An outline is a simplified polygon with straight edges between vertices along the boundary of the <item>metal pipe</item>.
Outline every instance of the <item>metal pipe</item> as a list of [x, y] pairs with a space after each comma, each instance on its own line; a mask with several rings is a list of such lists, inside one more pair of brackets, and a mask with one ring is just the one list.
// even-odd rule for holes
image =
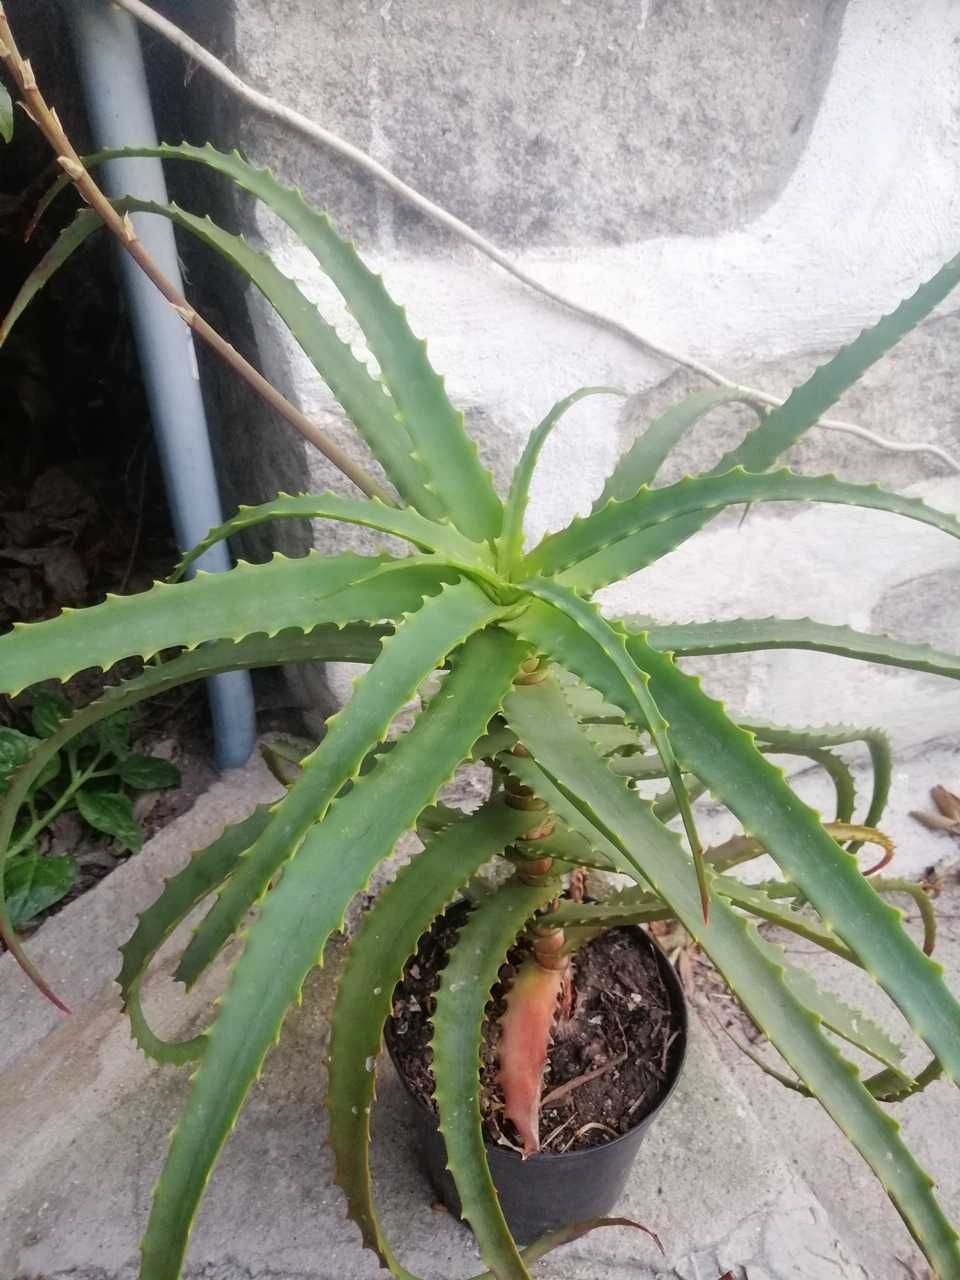
[[[192, 334], [130, 257], [121, 252], [118, 258], [176, 536], [182, 550], [197, 544], [209, 529], [223, 520]], [[157, 138], [136, 24], [130, 15], [104, 0], [63, 0], [84, 94], [94, 144], [99, 148], [155, 144]], [[253, 751], [256, 729], [251, 680], [248, 672], [231, 672], [208, 678], [207, 690], [213, 726], [215, 761], [220, 768], [239, 767]], [[163, 203], [168, 199], [161, 161], [150, 158], [113, 160], [105, 167], [104, 186], [110, 195], [128, 194]], [[181, 279], [173, 228], [164, 218], [135, 214], [137, 234], [170, 279], [178, 283]], [[212, 547], [193, 567], [222, 572], [232, 567], [226, 542]]]

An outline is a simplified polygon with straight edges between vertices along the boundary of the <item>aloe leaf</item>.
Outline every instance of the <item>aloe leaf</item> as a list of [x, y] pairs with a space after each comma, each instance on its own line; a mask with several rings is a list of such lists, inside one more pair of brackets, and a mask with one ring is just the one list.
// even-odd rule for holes
[[[646, 675], [634, 662], [628, 652], [622, 634], [613, 629], [592, 605], [558, 584], [545, 579], [534, 579], [523, 583], [524, 589], [546, 602], [553, 616], [547, 620], [546, 631], [538, 629], [536, 643], [606, 697], [609, 687], [616, 687], [620, 697], [617, 703], [629, 718], [636, 720], [649, 731], [655, 743], [663, 769], [670, 782], [690, 845], [705, 919], [709, 910], [709, 897], [703, 865], [702, 848], [693, 818], [691, 801], [671, 744], [667, 723], [650, 692]], [[551, 622], [559, 618], [576, 628], [575, 633], [567, 626], [558, 644], [550, 637]], [[535, 637], [524, 629], [529, 610], [518, 619], [506, 624], [529, 640]], [[625, 700], [621, 691], [625, 687], [629, 692]], [[615, 682], [610, 685], [611, 673]]]
[[347, 905], [461, 761], [494, 714], [528, 650], [501, 631], [490, 629], [471, 638], [454, 662], [442, 699], [435, 699], [405, 736], [331, 808], [326, 819], [308, 832], [296, 857], [287, 862], [277, 887], [268, 894], [232, 976], [171, 1143], [167, 1160], [155, 1191], [150, 1221], [143, 1243], [142, 1280], [174, 1280], [179, 1275], [192, 1219], [212, 1168], [245, 1097], [281, 1027], [287, 1009], [298, 997], [305, 977], [321, 957], [330, 933], [341, 925]]
[[601, 724], [591, 723], [585, 724], [588, 736], [603, 756], [622, 758], [635, 758], [643, 754], [645, 746], [644, 739], [644, 732], [625, 722], [618, 724], [605, 723]]
[[856, 801], [856, 790], [852, 771], [841, 758], [829, 750], [812, 747], [767, 745], [761, 743], [761, 749], [766, 754], [784, 754], [805, 757], [821, 768], [828, 776], [833, 784], [836, 798], [835, 821], [849, 823], [852, 819]]
[[260, 806], [243, 822], [227, 828], [217, 840], [197, 854], [175, 875], [166, 882], [160, 895], [139, 917], [133, 934], [120, 948], [122, 964], [117, 980], [135, 1041], [148, 1056], [162, 1063], [182, 1064], [201, 1056], [206, 1040], [205, 1032], [187, 1041], [169, 1042], [157, 1036], [147, 1022], [140, 1000], [141, 983], [151, 961], [162, 944], [195, 907], [229, 877], [243, 854], [261, 834], [270, 819], [270, 807]]
[[[644, 888], [650, 886], [670, 904], [680, 921], [707, 952], [752, 1017], [870, 1165], [932, 1265], [942, 1276], [960, 1275], [957, 1235], [943, 1214], [931, 1190], [932, 1183], [902, 1141], [897, 1123], [879, 1107], [851, 1065], [822, 1031], [818, 1017], [800, 1003], [784, 981], [783, 964], [755, 944], [756, 930], [715, 894], [709, 922], [703, 920], [689, 861], [677, 837], [655, 820], [646, 804], [607, 769], [575, 722], [557, 686], [549, 678], [537, 685], [519, 686], [505, 699], [503, 715], [535, 757], [545, 785], [537, 791], [559, 818], [568, 820], [555, 806], [556, 796], [575, 828]], [[893, 930], [885, 925], [882, 936], [888, 941]]]
[[[828, 928], [800, 912], [783, 905], [760, 886], [746, 884], [734, 877], [718, 875], [711, 882], [714, 893], [720, 893], [735, 906], [767, 922], [789, 931], [850, 962], [862, 967], [859, 957]], [[793, 896], [799, 895], [799, 891], [794, 885]]]
[[[445, 511], [426, 486], [427, 477], [411, 454], [411, 441], [398, 418], [397, 405], [293, 282], [281, 273], [270, 260], [240, 237], [227, 233], [211, 221], [188, 213], [175, 205], [160, 205], [127, 197], [112, 202], [119, 212], [140, 210], [169, 218], [223, 255], [256, 286], [281, 317], [342, 406], [405, 500], [430, 517], [442, 517]], [[103, 225], [98, 216], [90, 210], [82, 210], [61, 234], [23, 283], [0, 327], [1, 346], [30, 302], [81, 245]]]
[[[481, 542], [494, 538], [499, 532], [503, 511], [488, 474], [480, 463], [476, 446], [464, 430], [462, 413], [455, 410], [446, 396], [443, 381], [430, 366], [424, 343], [410, 331], [404, 309], [393, 301], [379, 276], [367, 269], [352, 244], [340, 239], [326, 215], [310, 207], [299, 192], [283, 186], [268, 171], [255, 169], [235, 153], [228, 155], [208, 147], [198, 148], [186, 145], [126, 150], [125, 155], [147, 154], [199, 162], [226, 175], [264, 202], [296, 232], [338, 289], [361, 328], [395, 405], [394, 438], [408, 437], [424, 478], [416, 495], [408, 485], [404, 496], [430, 518], [446, 515], [469, 537]], [[330, 379], [327, 353], [315, 362], [323, 377]], [[276, 306], [277, 285], [266, 296]], [[384, 440], [371, 445], [380, 456]], [[354, 412], [345, 404], [352, 419]]]
[[[833, 783], [836, 795], [836, 821], [841, 822], [850, 822], [856, 799], [856, 793], [852, 772], [841, 758], [827, 750], [822, 750], [809, 746], [776, 746], [760, 743], [760, 749], [768, 754], [785, 754], [803, 756], [818, 764], [828, 775]], [[637, 779], [651, 779], [665, 776], [659, 758], [655, 753], [641, 754], [626, 753], [616, 755], [609, 760], [610, 768], [621, 776]], [[608, 726], [593, 726], [587, 732], [594, 741], [596, 729]]]
[[493, 568], [488, 549], [469, 541], [451, 526], [428, 520], [412, 508], [399, 509], [387, 506], [375, 498], [367, 499], [347, 498], [333, 493], [292, 495], [281, 494], [275, 500], [258, 506], [241, 506], [235, 516], [211, 531], [179, 561], [170, 579], [175, 581], [183, 577], [186, 569], [212, 546], [240, 531], [276, 518], [328, 518], [373, 528], [407, 540], [422, 550], [435, 553], [443, 560], [465, 568]]
[[[168, 595], [158, 587], [139, 596], [108, 599], [107, 603], [82, 611], [65, 611], [57, 618], [30, 626], [18, 625], [0, 640], [0, 684], [11, 691], [53, 676], [64, 679], [75, 671], [80, 651], [85, 663], [98, 660], [104, 668], [132, 651], [144, 653], [183, 642], [183, 632], [203, 627], [218, 634], [225, 625], [259, 627], [262, 598], [271, 598], [271, 621], [312, 627], [310, 634], [278, 631], [277, 644], [262, 636], [205, 645], [120, 687], [67, 721], [57, 733], [41, 742], [33, 755], [12, 778], [0, 809], [0, 935], [15, 959], [39, 990], [64, 1012], [66, 1008], [33, 965], [11, 926], [3, 902], [3, 865], [18, 812], [32, 784], [60, 748], [82, 730], [120, 709], [168, 688], [222, 670], [323, 657], [349, 657], [356, 645], [333, 643], [328, 628], [313, 626], [325, 617], [345, 621], [367, 613], [379, 618], [417, 607], [425, 592], [442, 588], [443, 575], [428, 565], [349, 556], [275, 562], [265, 566], [238, 566], [228, 574], [199, 577], [169, 590], [188, 592], [197, 609], [168, 609]], [[275, 595], [251, 592], [253, 575], [274, 570]], [[320, 604], [325, 591], [360, 573], [362, 580], [339, 593], [337, 606]], [[225, 599], [221, 582], [232, 577], [234, 587]], [[214, 591], [209, 612], [204, 591], [208, 583]], [[310, 581], [304, 582], [303, 567], [311, 569]], [[359, 657], [370, 643], [365, 639]]]
[[[923, 1091], [929, 1085], [942, 1076], [942, 1065], [933, 1058], [917, 1075], [916, 1079], [905, 1082], [899, 1072], [892, 1069], [885, 1069], [863, 1079], [863, 1085], [878, 1102], [891, 1103], [902, 1101]], [[758, 1050], [730, 1032], [729, 1028], [724, 1027], [726, 1033], [739, 1050], [765, 1073], [783, 1086], [808, 1098], [814, 1097], [810, 1090], [795, 1078], [778, 1070], [766, 1061]]]
[[480, 1246], [481, 1256], [499, 1280], [530, 1280], [503, 1216], [488, 1167], [482, 1131], [479, 1070], [484, 1013], [493, 986], [508, 951], [528, 919], [557, 893], [556, 881], [534, 886], [515, 881], [479, 903], [459, 934], [441, 978], [433, 1020], [433, 1068], [440, 1129], [446, 1145], [448, 1164], [461, 1200], [463, 1218], [468, 1221]]
[[196, 931], [179, 964], [175, 976], [189, 988], [239, 928], [247, 912], [258, 902], [281, 867], [292, 857], [310, 827], [321, 820], [339, 791], [356, 777], [365, 758], [383, 741], [396, 715], [413, 698], [422, 682], [469, 636], [493, 620], [499, 610], [477, 586], [464, 580], [425, 600], [420, 609], [408, 616], [395, 635], [384, 640], [380, 656], [356, 682], [347, 706], [327, 720], [324, 737], [317, 748], [300, 762], [300, 774], [274, 809], [269, 824], [252, 845]]
[[[740, 726], [754, 734], [764, 749], [769, 748], [775, 755], [779, 748], [789, 753], [797, 752], [814, 758], [813, 752], [820, 754], [826, 747], [858, 742], [864, 743], [870, 755], [873, 775], [873, 785], [870, 803], [863, 821], [864, 826], [875, 827], [879, 824], [887, 803], [892, 782], [893, 759], [889, 736], [880, 728], [860, 728], [844, 725], [799, 728], [776, 726], [765, 724], [744, 724]], [[858, 840], [848, 846], [853, 853], [862, 842]], [[838, 821], [848, 821], [838, 811]], [[822, 760], [818, 760], [824, 767], [828, 767]]]
[[543, 446], [554, 428], [567, 411], [583, 398], [593, 395], [610, 395], [625, 396], [625, 391], [607, 386], [583, 387], [556, 403], [530, 435], [515, 469], [504, 510], [503, 531], [499, 540], [501, 569], [509, 574], [519, 567], [523, 554], [523, 528], [532, 477]]
[[56, 618], [33, 624], [14, 624], [14, 630], [0, 637], [0, 691], [13, 695], [36, 682], [55, 677], [63, 681], [84, 667], [108, 668], [123, 657], [149, 658], [170, 647], [191, 648], [209, 640], [238, 639], [257, 633], [275, 634], [292, 626], [305, 630], [324, 623], [387, 619], [419, 605], [423, 594], [437, 590], [456, 573], [411, 557], [403, 560], [345, 554], [330, 556], [313, 553], [298, 559], [275, 558], [267, 564], [241, 564], [223, 573], [202, 574], [178, 584], [157, 583], [147, 592], [121, 597], [110, 595], [104, 603], [77, 610], [64, 608]]
[[0, 324], [0, 347], [6, 342], [13, 328], [29, 304], [74, 252], [82, 246], [91, 235], [104, 225], [94, 210], [83, 209], [60, 234], [21, 286]]
[[[921, 500], [888, 492], [876, 486], [842, 481], [833, 476], [805, 476], [786, 469], [756, 475], [739, 467], [721, 474], [692, 477], [659, 489], [644, 488], [626, 501], [611, 500], [603, 508], [583, 518], [576, 518], [564, 529], [545, 538], [526, 558], [529, 573], [558, 575], [564, 583], [579, 591], [590, 591], [639, 570], [650, 562], [643, 552], [643, 542], [634, 536], [681, 515], [704, 511], [717, 511], [732, 505], [770, 501], [814, 501], [872, 509], [895, 514], [930, 525], [954, 537], [960, 537], [960, 522], [954, 515], [933, 510]], [[658, 542], [658, 554], [665, 552]], [[630, 543], [625, 553], [623, 543]]]
[[890, 1069], [899, 1079], [902, 1086], [909, 1087], [914, 1079], [902, 1069], [904, 1054], [903, 1048], [863, 1011], [852, 1007], [833, 993], [820, 988], [810, 973], [801, 967], [786, 963], [783, 958], [783, 949], [757, 935], [754, 942], [768, 957], [783, 968], [783, 980], [800, 1003], [818, 1016], [825, 1026]]
[[683, 436], [716, 407], [724, 404], [739, 403], [754, 409], [762, 419], [766, 408], [740, 390], [721, 387], [713, 387], [690, 394], [678, 404], [673, 405], [652, 421], [617, 462], [593, 508], [597, 510], [612, 499], [622, 501], [633, 496], [644, 486], [652, 485], [662, 465]]
[[921, 883], [902, 878], [874, 876], [871, 882], [875, 890], [880, 894], [899, 893], [911, 898], [918, 909], [924, 932], [923, 949], [926, 954], [932, 954], [936, 945], [937, 927], [936, 913], [929, 896]]
[[[942, 980], [942, 968], [923, 954], [902, 927], [899, 913], [884, 902], [863, 878], [852, 854], [844, 850], [823, 830], [816, 814], [793, 794], [781, 774], [756, 747], [751, 736], [728, 719], [721, 706], [702, 692], [697, 681], [681, 673], [667, 655], [651, 648], [639, 635], [626, 643], [639, 668], [651, 676], [651, 688], [675, 742], [679, 763], [706, 783], [768, 851], [815, 908], [823, 921], [848, 947], [897, 1004], [910, 1025], [943, 1062], [948, 1075], [955, 1079], [960, 1068], [960, 1007]], [[598, 663], [566, 616], [546, 613], [541, 602], [533, 602], [521, 616], [504, 624], [595, 686], [607, 700], [626, 709], [632, 704], [633, 691], [612, 663]]]
[[354, 936], [340, 979], [331, 1025], [327, 1105], [330, 1116], [330, 1140], [336, 1164], [336, 1179], [346, 1196], [349, 1215], [358, 1225], [364, 1242], [396, 1276], [407, 1276], [381, 1232], [374, 1205], [369, 1164], [370, 1112], [375, 1090], [374, 1062], [381, 1049], [384, 1024], [390, 1012], [394, 988], [421, 935], [481, 866], [539, 821], [538, 815], [519, 811], [495, 801], [437, 833], [380, 894]]
[[34, 752], [25, 758], [9, 784], [0, 819], [0, 846], [6, 846], [15, 816], [34, 783], [57, 756], [61, 749], [90, 727], [142, 701], [182, 685], [224, 671], [291, 662], [323, 660], [334, 661], [372, 662], [380, 650], [383, 630], [365, 625], [326, 625], [307, 632], [286, 630], [274, 637], [256, 635], [237, 642], [229, 641], [211, 642], [160, 665], [147, 667], [141, 675], [106, 689], [103, 695], [60, 723], [55, 734], [37, 743]]
[[652, 689], [669, 723], [680, 761], [702, 779], [740, 821], [742, 826], [765, 845], [787, 878], [796, 883], [827, 925], [857, 954], [863, 965], [897, 1005], [915, 1032], [926, 1041], [954, 1082], [960, 1077], [960, 1006], [943, 981], [943, 968], [925, 956], [902, 927], [900, 913], [883, 901], [859, 872], [854, 856], [840, 847], [823, 829], [816, 814], [789, 789], [781, 773], [757, 749], [751, 736], [728, 719], [721, 705], [702, 692], [697, 681], [679, 671], [667, 657], [636, 636], [627, 642], [636, 663], [650, 674]]
[[[960, 280], [960, 253], [889, 314], [864, 331], [811, 375], [804, 383], [794, 389], [784, 403], [767, 414], [761, 423], [719, 461], [712, 474], [720, 474], [738, 465], [754, 472], [766, 471], [791, 446], [873, 365], [924, 319], [948, 296]], [[636, 536], [633, 547], [619, 547], [617, 554], [605, 553], [608, 562], [582, 568], [582, 581], [615, 581], [632, 570], [624, 566], [652, 563], [702, 528], [715, 513], [704, 510], [673, 518], [667, 525]]]
[[754, 471], [771, 466], [780, 455], [793, 444], [873, 365], [928, 316], [947, 297], [960, 281], [960, 257], [958, 253], [890, 313], [882, 317], [815, 371], [805, 382], [794, 389], [783, 404], [771, 410], [760, 425], [717, 464], [718, 472], [732, 465], [742, 465]]
[[821, 623], [808, 619], [784, 619], [772, 618], [666, 624], [628, 619], [623, 622], [632, 629], [644, 629], [650, 645], [678, 656], [696, 656], [783, 648], [824, 652], [855, 659], [932, 673], [960, 680], [960, 655], [940, 651], [925, 645], [857, 631], [847, 627]]
[[434, 505], [430, 511], [416, 502], [425, 515], [435, 517], [444, 512], [463, 533], [478, 542], [493, 539], [500, 531], [502, 509], [487, 471], [480, 464], [476, 445], [463, 429], [463, 415], [448, 402], [443, 383], [428, 361], [425, 344], [410, 331], [404, 308], [393, 301], [380, 278], [366, 267], [351, 244], [338, 237], [327, 215], [310, 207], [299, 192], [281, 185], [267, 170], [253, 168], [236, 153], [228, 154], [184, 144], [122, 152], [199, 162], [222, 173], [268, 205], [297, 234], [342, 295], [358, 323], [396, 405], [398, 420], [412, 441], [414, 452], [425, 470]]

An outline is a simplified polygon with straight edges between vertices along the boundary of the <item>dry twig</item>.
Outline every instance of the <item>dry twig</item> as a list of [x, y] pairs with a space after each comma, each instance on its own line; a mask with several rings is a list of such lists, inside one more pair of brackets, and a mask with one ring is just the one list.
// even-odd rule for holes
[[94, 181], [64, 131], [56, 111], [48, 106], [37, 84], [30, 61], [22, 57], [0, 2], [0, 57], [13, 78], [24, 110], [50, 144], [59, 165], [70, 178], [82, 198], [98, 215], [123, 248], [136, 262], [191, 330], [210, 347], [268, 404], [312, 443], [362, 491], [392, 505], [394, 500], [318, 426], [287, 399], [200, 315], [161, 270], [143, 245], [128, 214], [120, 215]]

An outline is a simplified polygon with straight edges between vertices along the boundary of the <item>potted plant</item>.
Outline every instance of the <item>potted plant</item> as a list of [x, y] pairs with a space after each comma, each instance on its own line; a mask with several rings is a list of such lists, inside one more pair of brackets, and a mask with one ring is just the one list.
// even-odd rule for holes
[[[422, 940], [466, 890], [468, 905], [439, 938], [447, 961], [429, 1011], [435, 1108], [462, 1210], [493, 1275], [519, 1280], [545, 1248], [584, 1229], [576, 1223], [521, 1253], [510, 1233], [490, 1178], [479, 1059], [493, 990], [501, 1133], [526, 1155], [537, 1149], [543, 1064], [553, 1033], [576, 1005], [579, 956], [609, 933], [668, 918], [681, 922], [785, 1061], [788, 1083], [818, 1099], [871, 1166], [939, 1277], [960, 1277], [958, 1238], [884, 1104], [909, 1095], [943, 1072], [955, 1080], [960, 1069], [960, 1007], [885, 895], [895, 884], [865, 876], [855, 851], [878, 834], [890, 764], [882, 738], [871, 737], [876, 786], [865, 824], [853, 826], [849, 771], [833, 747], [858, 733], [738, 725], [679, 665], [685, 655], [795, 646], [958, 677], [960, 657], [839, 627], [773, 620], [668, 625], [609, 621], [589, 600], [594, 591], [661, 558], [726, 507], [769, 500], [841, 502], [896, 513], [960, 536], [957, 518], [875, 487], [772, 468], [851, 383], [946, 297], [960, 276], [958, 257], [769, 412], [711, 472], [657, 488], [658, 469], [684, 431], [724, 396], [703, 392], [657, 418], [615, 467], [592, 511], [528, 549], [522, 535], [528, 488], [544, 440], [574, 400], [610, 389], [584, 388], [552, 408], [532, 433], [502, 502], [402, 309], [321, 212], [237, 155], [184, 145], [150, 151], [219, 172], [271, 207], [299, 236], [346, 300], [381, 370], [375, 379], [291, 281], [245, 241], [182, 209], [125, 198], [114, 207], [162, 214], [224, 255], [268, 298], [332, 389], [381, 464], [391, 489], [360, 479], [375, 496], [295, 495], [240, 512], [187, 555], [166, 584], [15, 630], [0, 639], [0, 691], [10, 692], [138, 655], [145, 668], [61, 722], [11, 778], [0, 819], [0, 848], [6, 848], [33, 783], [76, 736], [107, 715], [212, 672], [310, 659], [346, 659], [370, 664], [279, 802], [227, 830], [168, 883], [123, 946], [119, 983], [136, 1041], [158, 1061], [192, 1065], [192, 1087], [171, 1141], [142, 1246], [144, 1280], [179, 1276], [193, 1215], [220, 1150], [290, 1008], [348, 908], [404, 832], [418, 825], [425, 844], [369, 909], [351, 943], [332, 1019], [328, 1102], [338, 1181], [365, 1243], [395, 1275], [407, 1275], [379, 1227], [367, 1159], [376, 1062], [392, 1012], [395, 1053], [407, 997], [394, 992]], [[139, 991], [152, 956], [181, 919], [213, 894], [212, 904], [180, 958], [177, 976], [189, 987], [258, 909], [213, 1021], [196, 1039], [168, 1044], [148, 1026]], [[406, 541], [410, 554], [314, 554], [184, 579], [204, 548], [258, 522], [297, 516], [354, 522]], [[823, 991], [756, 930], [758, 919], [784, 926], [868, 971], [933, 1055], [917, 1077], [904, 1070], [902, 1052], [869, 1018]], [[786, 751], [813, 756], [837, 785], [837, 822], [826, 823], [794, 794], [768, 755]], [[471, 758], [487, 762], [493, 782], [489, 799], [470, 814], [437, 803], [437, 791]], [[701, 848], [693, 801], [706, 787], [739, 819], [744, 836], [715, 850]], [[100, 222], [84, 210], [28, 279], [7, 323]], [[583, 896], [582, 869], [616, 871], [632, 885], [601, 902]], [[445, 671], [409, 730], [388, 738], [393, 720], [437, 669]], [[766, 851], [782, 875], [747, 886], [732, 869]], [[825, 1028], [880, 1062], [864, 1079]], [[474, 877], [491, 860], [506, 874], [478, 889]], [[1, 914], [2, 936], [28, 969], [30, 961]], [[662, 778], [664, 793], [648, 801], [638, 787]]]

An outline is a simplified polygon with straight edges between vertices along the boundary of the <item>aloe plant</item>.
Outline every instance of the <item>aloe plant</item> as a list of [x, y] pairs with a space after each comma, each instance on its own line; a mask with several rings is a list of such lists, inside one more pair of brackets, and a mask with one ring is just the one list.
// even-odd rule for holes
[[[772, 619], [672, 624], [608, 620], [589, 594], [660, 559], [728, 506], [769, 501], [836, 502], [895, 513], [960, 536], [960, 521], [913, 498], [775, 467], [778, 459], [865, 370], [938, 305], [960, 278], [960, 256], [832, 359], [754, 426], [711, 472], [658, 487], [660, 466], [686, 430], [730, 394], [700, 391], [653, 422], [617, 465], [592, 511], [527, 550], [522, 529], [530, 481], [545, 438], [575, 400], [613, 390], [585, 387], [554, 407], [532, 433], [503, 503], [403, 310], [322, 213], [240, 156], [181, 144], [137, 151], [212, 168], [267, 204], [302, 240], [350, 308], [381, 371], [376, 378], [288, 278], [248, 242], [179, 207], [123, 198], [116, 208], [163, 215], [226, 257], [274, 306], [377, 457], [396, 497], [294, 496], [241, 510], [149, 591], [18, 628], [0, 639], [0, 689], [7, 692], [139, 655], [145, 668], [58, 726], [12, 778], [0, 819], [0, 849], [7, 849], [21, 805], [49, 760], [91, 724], [157, 693], [219, 671], [314, 659], [346, 659], [370, 665], [279, 802], [229, 829], [171, 880], [122, 947], [121, 990], [136, 1041], [159, 1062], [193, 1063], [192, 1084], [158, 1184], [142, 1248], [142, 1280], [173, 1280], [180, 1272], [192, 1220], [210, 1172], [286, 1015], [350, 904], [405, 831], [418, 827], [424, 846], [380, 895], [352, 939], [332, 1018], [328, 1101], [337, 1179], [364, 1242], [396, 1277], [408, 1276], [378, 1222], [367, 1152], [376, 1063], [395, 985], [420, 938], [486, 862], [500, 860], [511, 870], [502, 887], [480, 898], [451, 953], [433, 1013], [436, 1105], [460, 1199], [485, 1263], [500, 1280], [519, 1280], [555, 1237], [521, 1254], [508, 1232], [488, 1172], [479, 1105], [479, 1052], [489, 994], [508, 950], [529, 931], [532, 957], [508, 998], [501, 1075], [527, 1151], [535, 1148], [539, 1069], [575, 947], [604, 928], [675, 917], [691, 933], [784, 1060], [784, 1082], [817, 1098], [871, 1167], [940, 1277], [960, 1278], [959, 1240], [885, 1104], [911, 1094], [942, 1073], [956, 1082], [960, 1068], [960, 1008], [930, 955], [931, 930], [920, 948], [887, 898], [902, 882], [867, 879], [856, 857], [860, 842], [876, 839], [890, 778], [889, 744], [878, 730], [740, 725], [681, 668], [684, 656], [793, 646], [958, 678], [960, 655], [816, 622]], [[176, 975], [190, 987], [258, 909], [210, 1026], [191, 1041], [167, 1043], [148, 1026], [139, 991], [155, 951], [189, 911], [215, 895], [182, 955]], [[345, 521], [393, 535], [411, 546], [409, 554], [333, 554], [240, 565], [225, 574], [184, 576], [205, 547], [260, 522], [297, 516]], [[904, 1064], [904, 1050], [867, 1017], [819, 987], [757, 930], [766, 921], [800, 934], [867, 971], [930, 1049], [930, 1064], [914, 1078]], [[836, 792], [835, 821], [826, 822], [795, 795], [770, 756], [804, 755], [826, 770]], [[100, 224], [83, 210], [33, 271], [2, 327], [4, 337], [33, 295]], [[437, 790], [469, 759], [485, 759], [498, 782], [490, 799], [472, 814], [437, 805]], [[705, 851], [696, 833], [695, 800], [707, 788], [741, 823], [742, 837]], [[566, 874], [596, 866], [623, 874], [633, 886], [598, 904], [561, 897]], [[875, 785], [863, 823], [854, 824], [854, 781], [837, 745], [862, 740], [871, 753]], [[409, 729], [386, 742], [394, 718], [439, 667], [446, 672]], [[747, 886], [733, 869], [766, 851], [781, 877]], [[870, 1054], [880, 1069], [863, 1078], [840, 1043]], [[652, 803], [637, 788], [652, 777], [667, 785]], [[0, 912], [3, 935], [25, 965], [31, 964]]]

